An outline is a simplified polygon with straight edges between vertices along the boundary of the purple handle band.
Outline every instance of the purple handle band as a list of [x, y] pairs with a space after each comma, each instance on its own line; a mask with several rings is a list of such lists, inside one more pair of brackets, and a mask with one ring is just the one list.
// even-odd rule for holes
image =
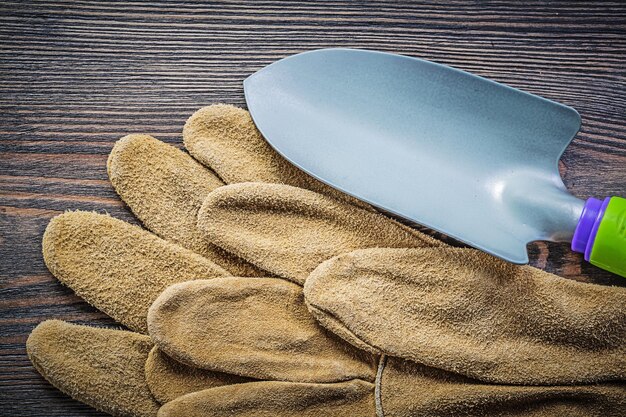
[[571, 247], [574, 252], [584, 253], [585, 260], [589, 261], [591, 253], [600, 223], [610, 200], [609, 196], [603, 201], [593, 198], [588, 199], [584, 207], [573, 237]]

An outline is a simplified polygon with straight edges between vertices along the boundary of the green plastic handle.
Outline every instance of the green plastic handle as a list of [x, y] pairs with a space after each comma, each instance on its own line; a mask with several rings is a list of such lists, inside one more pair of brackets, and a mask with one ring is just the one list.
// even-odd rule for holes
[[598, 228], [589, 258], [589, 262], [596, 266], [626, 278], [626, 199], [618, 197], [611, 197]]

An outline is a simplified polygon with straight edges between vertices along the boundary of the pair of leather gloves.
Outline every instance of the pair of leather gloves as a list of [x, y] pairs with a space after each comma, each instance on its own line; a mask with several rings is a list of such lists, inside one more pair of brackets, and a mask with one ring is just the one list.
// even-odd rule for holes
[[544, 416], [614, 416], [626, 415], [626, 289], [575, 282], [526, 266], [512, 265], [475, 250], [451, 247], [398, 222], [302, 173], [275, 153], [259, 134], [246, 110], [217, 104], [197, 111], [184, 126], [184, 145], [189, 154], [146, 135], [128, 135], [116, 143], [106, 166], [114, 188], [147, 230], [101, 214], [73, 211], [51, 219], [43, 238], [44, 261], [52, 273], [84, 299], [127, 327], [130, 331], [90, 327], [53, 320], [37, 325], [27, 342], [28, 354], [37, 370], [63, 392], [102, 411], [119, 416], [384, 416], [521, 415]]

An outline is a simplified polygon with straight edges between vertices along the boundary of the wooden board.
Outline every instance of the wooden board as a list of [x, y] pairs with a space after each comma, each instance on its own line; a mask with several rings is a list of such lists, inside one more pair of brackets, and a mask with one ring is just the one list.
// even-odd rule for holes
[[[25, 354], [24, 343], [30, 331], [38, 322], [52, 318], [99, 325], [115, 324], [57, 282], [44, 266], [40, 250], [41, 235], [49, 219], [67, 209], [96, 210], [134, 221], [107, 181], [105, 161], [115, 139], [132, 132], [146, 132], [170, 143], [180, 144], [180, 133], [187, 116], [203, 105], [222, 102], [245, 106], [241, 81], [249, 74], [282, 57], [310, 49], [335, 46], [367, 48], [411, 55], [452, 65], [575, 107], [582, 114], [583, 128], [562, 158], [561, 169], [566, 185], [576, 196], [626, 195], [626, 2], [525, 2], [522, 7], [518, 1], [470, 2], [344, 1], [280, 1], [159, 2], [7, 1], [0, 5], [0, 416], [77, 416], [102, 415], [58, 392], [35, 372]], [[532, 264], [565, 277], [604, 284], [623, 284], [623, 280], [585, 264], [563, 244], [531, 244]]]

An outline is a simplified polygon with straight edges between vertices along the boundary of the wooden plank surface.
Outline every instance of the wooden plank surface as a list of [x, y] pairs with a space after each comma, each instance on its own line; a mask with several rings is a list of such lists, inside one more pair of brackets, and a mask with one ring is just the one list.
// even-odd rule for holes
[[[284, 56], [315, 48], [338, 46], [367, 48], [411, 55], [452, 65], [573, 106], [582, 114], [583, 128], [562, 158], [561, 169], [567, 187], [579, 197], [626, 194], [626, 2], [564, 2], [474, 1], [424, 2], [390, 1], [259, 1], [169, 2], [7, 1], [0, 3], [0, 416], [77, 416], [102, 415], [56, 391], [32, 369], [23, 346], [30, 330], [42, 320], [56, 318], [80, 323], [114, 325], [113, 321], [84, 302], [53, 279], [45, 267], [40, 252], [41, 235], [49, 219], [67, 209], [96, 210], [134, 221], [107, 181], [105, 161], [114, 141], [126, 133], [145, 132], [171, 143], [180, 144], [180, 132], [187, 117], [197, 108], [217, 101], [244, 106], [242, 81], [247, 75]], [[623, 284], [620, 279], [581, 262], [581, 257], [570, 252], [565, 244], [530, 244], [532, 264], [568, 278], [607, 284]]]

